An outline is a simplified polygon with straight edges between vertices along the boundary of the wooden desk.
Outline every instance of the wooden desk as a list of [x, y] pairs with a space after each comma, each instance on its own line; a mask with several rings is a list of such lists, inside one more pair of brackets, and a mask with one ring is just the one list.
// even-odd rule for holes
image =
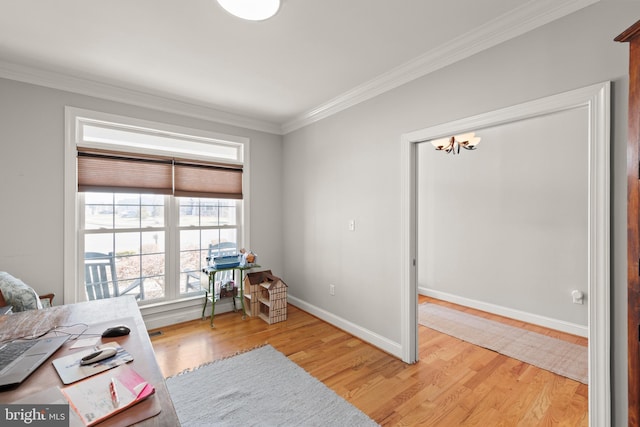
[[[122, 319], [128, 319], [127, 325], [131, 330], [130, 335], [112, 338], [103, 338], [102, 342], [117, 341], [135, 358], [130, 365], [156, 388], [155, 395], [148, 399], [99, 424], [100, 426], [131, 425], [127, 420], [139, 420], [141, 414], [149, 411], [159, 403], [161, 410], [159, 414], [135, 424], [146, 427], [159, 426], [174, 427], [180, 425], [162, 373], [157, 363], [151, 343], [139, 309], [133, 295], [115, 298], [85, 302], [0, 316], [0, 341], [28, 335], [40, 334], [57, 325], [61, 331], [67, 330], [75, 333], [83, 331], [82, 325], [67, 329], [62, 327], [80, 323], [89, 324], [89, 329], [84, 333], [101, 334], [106, 325], [113, 326], [123, 323]], [[55, 359], [79, 350], [69, 348], [75, 341], [70, 340], [23, 383], [15, 389], [0, 392], [0, 403], [10, 403], [49, 388], [63, 385], [51, 362]]]

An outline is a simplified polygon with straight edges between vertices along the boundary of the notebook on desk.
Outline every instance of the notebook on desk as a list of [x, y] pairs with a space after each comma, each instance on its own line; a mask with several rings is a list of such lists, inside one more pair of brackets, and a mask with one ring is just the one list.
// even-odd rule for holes
[[14, 387], [20, 384], [39, 367], [66, 342], [69, 337], [69, 335], [29, 340], [16, 340], [0, 345], [0, 390]]

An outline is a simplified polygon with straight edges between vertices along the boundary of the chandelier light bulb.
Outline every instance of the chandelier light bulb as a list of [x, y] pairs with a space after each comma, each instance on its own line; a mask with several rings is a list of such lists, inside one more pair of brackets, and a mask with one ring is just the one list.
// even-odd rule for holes
[[233, 15], [246, 20], [259, 21], [268, 19], [275, 15], [279, 11], [281, 0], [217, 0], [220, 6]]

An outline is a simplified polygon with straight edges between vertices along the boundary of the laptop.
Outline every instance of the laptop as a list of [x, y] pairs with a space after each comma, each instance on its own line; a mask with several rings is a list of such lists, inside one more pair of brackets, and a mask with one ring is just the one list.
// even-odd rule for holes
[[68, 335], [30, 340], [16, 340], [0, 345], [0, 390], [15, 387], [22, 383], [26, 378], [38, 368], [68, 340]]

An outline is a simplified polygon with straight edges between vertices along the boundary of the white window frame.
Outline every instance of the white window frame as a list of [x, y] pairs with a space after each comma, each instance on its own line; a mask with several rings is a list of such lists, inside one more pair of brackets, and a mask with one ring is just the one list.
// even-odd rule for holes
[[[250, 248], [250, 225], [249, 221], [250, 203], [250, 171], [249, 158], [250, 142], [249, 138], [178, 126], [67, 106], [65, 110], [64, 195], [64, 246], [63, 250], [64, 268], [63, 304], [69, 304], [86, 300], [83, 281], [83, 265], [79, 262], [82, 243], [78, 241], [78, 230], [83, 216], [79, 209], [80, 196], [77, 190], [77, 143], [82, 140], [82, 124], [93, 122], [115, 123], [124, 128], [153, 130], [169, 134], [192, 137], [196, 139], [214, 140], [223, 144], [227, 142], [242, 145], [241, 158], [240, 162], [243, 166], [243, 181], [242, 222], [239, 227], [238, 245]], [[195, 305], [201, 304], [202, 297], [193, 297], [180, 300], [170, 300], [144, 306], [164, 306], [171, 303], [185, 307], [185, 300], [196, 300]], [[154, 154], [145, 147], [132, 147], [127, 150], [133, 153]], [[167, 266], [167, 280], [175, 280], [180, 275], [173, 271], [173, 266]], [[169, 251], [177, 251], [177, 243], [172, 235], [166, 237], [171, 240], [168, 246]], [[111, 146], [103, 146], [82, 142], [83, 147], [104, 148], [114, 148]], [[197, 156], [190, 156], [179, 153], [182, 158], [204, 159]], [[165, 221], [172, 221], [176, 212], [167, 212], [169, 216]]]

